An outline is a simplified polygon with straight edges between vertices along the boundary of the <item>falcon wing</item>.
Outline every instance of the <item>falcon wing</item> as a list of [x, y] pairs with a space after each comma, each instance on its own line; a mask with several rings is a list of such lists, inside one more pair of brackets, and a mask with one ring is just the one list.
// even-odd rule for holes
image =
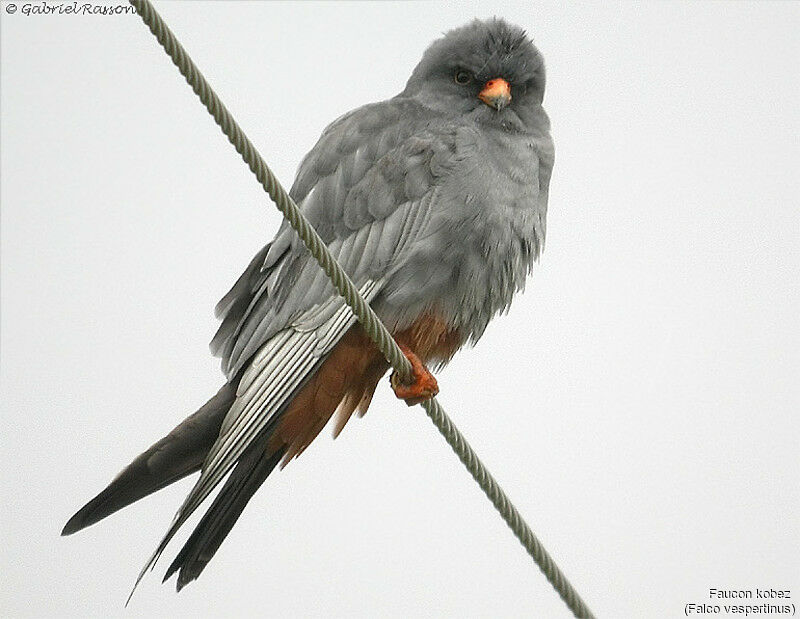
[[[418, 105], [400, 98], [359, 108], [331, 124], [302, 163], [291, 194], [368, 302], [379, 293], [389, 272], [403, 260], [407, 248], [421, 237], [435, 205], [441, 178], [446, 177], [454, 160], [455, 132], [429, 130]], [[220, 482], [250, 446], [270, 431], [292, 398], [356, 319], [294, 232], [285, 222], [271, 244], [260, 251], [216, 309], [223, 322], [211, 345], [212, 351], [222, 357], [222, 367], [231, 382], [240, 377], [236, 399], [221, 428], [220, 435], [204, 462], [201, 475], [139, 578], [153, 565], [177, 530]]]

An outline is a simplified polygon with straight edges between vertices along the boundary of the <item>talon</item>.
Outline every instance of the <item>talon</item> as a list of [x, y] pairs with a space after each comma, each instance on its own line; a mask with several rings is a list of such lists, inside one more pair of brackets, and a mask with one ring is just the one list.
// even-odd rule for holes
[[393, 372], [390, 379], [391, 385], [397, 397], [405, 401], [408, 406], [413, 406], [431, 398], [438, 394], [438, 384], [435, 378], [416, 355], [401, 343], [399, 346], [412, 365], [413, 377], [411, 383], [403, 383], [398, 376], [397, 372]]

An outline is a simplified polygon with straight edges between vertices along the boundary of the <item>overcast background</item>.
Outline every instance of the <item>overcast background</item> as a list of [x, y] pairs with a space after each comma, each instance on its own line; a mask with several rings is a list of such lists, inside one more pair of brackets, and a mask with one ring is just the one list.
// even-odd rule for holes
[[[158, 2], [158, 9], [279, 177], [290, 185], [296, 166], [329, 121], [357, 106], [398, 93], [429, 41], [475, 17], [503, 16], [527, 29], [548, 61], [546, 99], [557, 147], [544, 256], [508, 315], [495, 320], [476, 349], [463, 352], [439, 376], [442, 402], [597, 617], [678, 617], [689, 601], [708, 602], [708, 588], [787, 588], [800, 597], [798, 457], [800, 397], [798, 115], [798, 3], [593, 4], [486, 3], [312, 4]], [[70, 538], [58, 537], [65, 520], [135, 456], [217, 391], [222, 377], [206, 346], [216, 328], [211, 308], [280, 223], [278, 213], [137, 16], [28, 16], [2, 8], [2, 469], [0, 613], [5, 616], [150, 616], [569, 617], [569, 612], [424, 415], [397, 402], [384, 382], [366, 418], [352, 422], [335, 443], [327, 430], [299, 460], [266, 482], [203, 575], [179, 595], [159, 580], [180, 544], [175, 542], [123, 612], [129, 589], [192, 483], [188, 479]]]

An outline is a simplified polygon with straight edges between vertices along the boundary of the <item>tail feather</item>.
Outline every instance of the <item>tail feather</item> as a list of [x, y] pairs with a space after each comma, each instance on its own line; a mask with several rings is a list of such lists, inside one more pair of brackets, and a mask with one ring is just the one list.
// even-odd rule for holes
[[68, 521], [62, 531], [62, 535], [69, 535], [93, 524], [124, 507], [198, 470], [218, 435], [223, 419], [236, 397], [236, 384], [228, 383], [200, 409], [181, 423], [167, 435], [139, 456], [118, 475], [105, 489], [82, 508]]
[[250, 499], [266, 479], [284, 455], [285, 447], [269, 454], [261, 440], [255, 442], [240, 459], [218, 495], [168, 569], [163, 580], [165, 581], [178, 571], [177, 588], [178, 592], [188, 583], [198, 578], [236, 522]]

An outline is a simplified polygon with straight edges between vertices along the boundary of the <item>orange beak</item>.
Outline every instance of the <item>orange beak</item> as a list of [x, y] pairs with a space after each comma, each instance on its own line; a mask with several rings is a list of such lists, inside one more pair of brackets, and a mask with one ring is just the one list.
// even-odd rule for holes
[[501, 78], [497, 78], [487, 81], [485, 85], [478, 96], [483, 102], [499, 111], [508, 105], [512, 99], [511, 94], [511, 89], [509, 83], [505, 80]]

